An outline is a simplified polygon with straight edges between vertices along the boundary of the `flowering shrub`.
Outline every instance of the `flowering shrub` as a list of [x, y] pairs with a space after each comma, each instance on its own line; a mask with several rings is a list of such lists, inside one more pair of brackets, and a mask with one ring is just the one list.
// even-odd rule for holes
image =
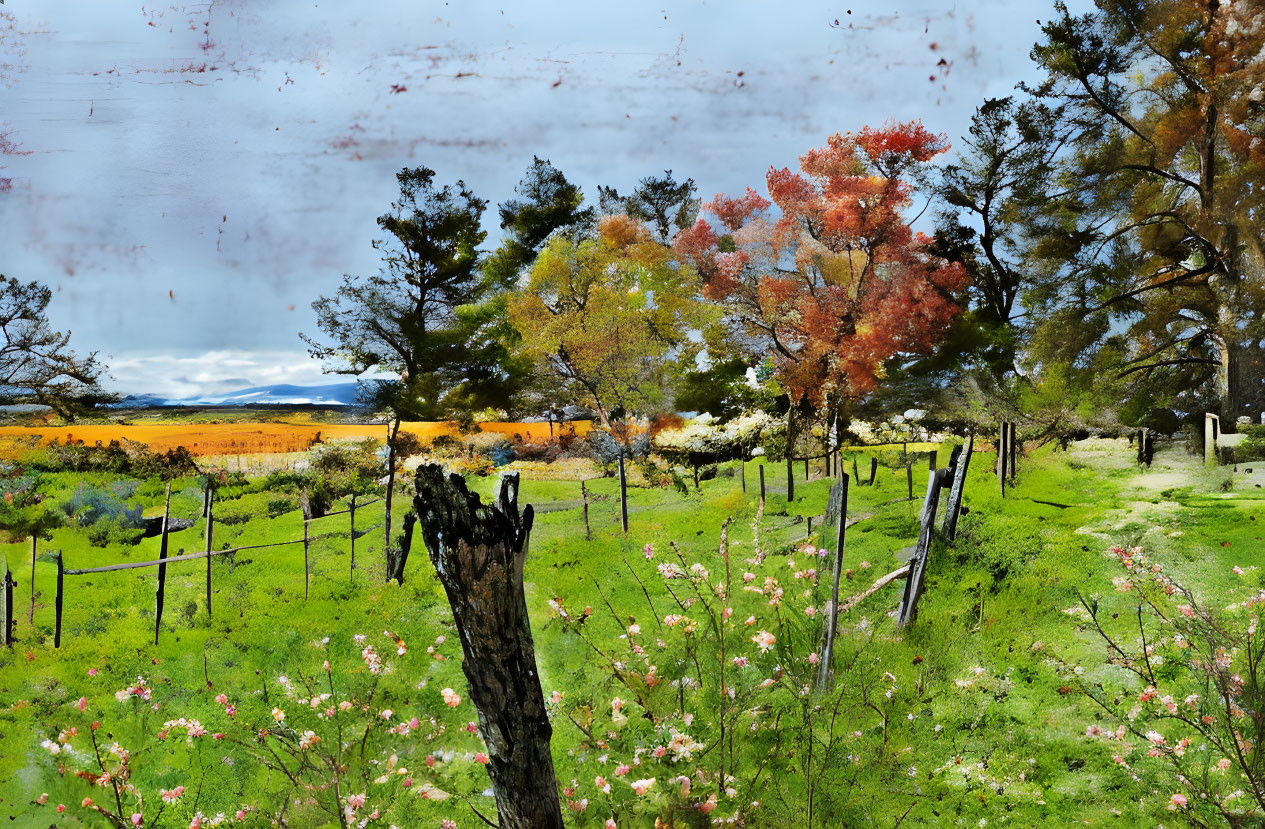
[[[1265, 648], [1265, 635], [1259, 630], [1258, 611], [1265, 602], [1265, 592], [1247, 590], [1220, 612], [1199, 603], [1191, 593], [1166, 574], [1162, 566], [1149, 560], [1142, 547], [1116, 547], [1108, 553], [1121, 564], [1123, 574], [1112, 579], [1117, 592], [1135, 603], [1133, 612], [1103, 613], [1096, 598], [1069, 612], [1086, 618], [1107, 646], [1109, 663], [1125, 671], [1118, 683], [1082, 683], [1082, 688], [1107, 718], [1087, 724], [1086, 738], [1099, 743], [1125, 775], [1149, 792], [1158, 792], [1169, 809], [1183, 813], [1195, 826], [1223, 822], [1236, 826], [1252, 824], [1265, 806], [1265, 754], [1260, 749], [1265, 739], [1265, 688], [1261, 671]], [[1247, 571], [1235, 566], [1234, 575], [1241, 579]]]
[[784, 436], [786, 425], [784, 420], [772, 418], [762, 411], [742, 415], [721, 425], [711, 415], [703, 414], [677, 427], [660, 430], [654, 434], [651, 444], [652, 450], [670, 463], [692, 468], [696, 489], [699, 481], [699, 470], [702, 466], [742, 458], [754, 448], [777, 436]]
[[[636, 577], [655, 590], [645, 592], [650, 622], [610, 612], [618, 627], [612, 641], [598, 632], [605, 622], [590, 606], [576, 612], [556, 598], [549, 602], [557, 623], [584, 642], [614, 688], [610, 696], [590, 696], [581, 691], [553, 691], [550, 713], [578, 728], [583, 740], [571, 755], [570, 782], [563, 790], [565, 807], [575, 814], [576, 825], [648, 825], [656, 817], [666, 825], [685, 825], [691, 814], [719, 826], [771, 820], [766, 804], [776, 798], [781, 779], [812, 780], [829, 769], [833, 780], [846, 781], [864, 774], [880, 774], [897, 790], [902, 784], [894, 765], [904, 759], [892, 749], [898, 724], [917, 703], [908, 687], [866, 654], [876, 634], [865, 618], [837, 642], [834, 689], [816, 692], [823, 617], [828, 617], [830, 578], [821, 579], [826, 552], [807, 544], [790, 550], [766, 551], [760, 547], [757, 514], [755, 544], [750, 559], [732, 555], [726, 522], [716, 563], [688, 562], [677, 545], [645, 545]], [[820, 825], [842, 801], [809, 785], [807, 802], [795, 805], [808, 816], [800, 825]], [[566, 765], [559, 765], [559, 778], [566, 779]]]
[[[40, 764], [50, 791], [35, 800], [34, 808], [72, 814], [83, 822], [125, 827], [186, 824], [191, 827], [337, 824], [343, 828], [392, 821], [405, 825], [436, 821], [454, 812], [437, 805], [462, 791], [479, 790], [486, 784], [482, 743], [474, 722], [460, 722], [464, 701], [450, 687], [438, 692], [426, 679], [416, 685], [417, 695], [381, 680], [395, 671], [393, 657], [404, 657], [410, 650], [402, 638], [384, 630], [381, 637], [354, 636], [359, 662], [335, 668], [336, 652], [327, 638], [314, 644], [324, 658], [315, 670], [299, 669], [296, 680], [284, 675], [256, 690], [219, 691], [210, 682], [201, 690], [175, 689], [157, 679], [139, 676], [103, 700], [80, 697], [40, 742], [46, 761]], [[234, 775], [257, 775], [252, 800], [225, 803], [225, 797], [242, 790]], [[427, 649], [432, 665], [443, 666], [446, 637], [440, 636]], [[133, 734], [115, 733], [131, 725]]]

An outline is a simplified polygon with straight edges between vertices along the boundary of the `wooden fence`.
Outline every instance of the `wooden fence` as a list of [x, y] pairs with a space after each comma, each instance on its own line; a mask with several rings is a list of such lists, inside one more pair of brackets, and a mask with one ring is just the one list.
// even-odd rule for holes
[[[310, 596], [311, 561], [310, 556], [311, 535], [309, 530], [311, 522], [345, 514], [350, 516], [349, 530], [351, 550], [350, 578], [355, 579], [355, 512], [383, 500], [379, 498], [357, 504], [355, 495], [351, 497], [349, 508], [313, 517], [306, 492], [302, 497], [303, 521], [303, 537], [291, 540], [239, 546], [217, 550], [212, 549], [215, 523], [213, 493], [209, 488], [204, 492], [203, 511], [206, 521], [203, 552], [168, 556], [171, 490], [168, 483], [166, 494], [158, 558], [150, 561], [129, 562], [90, 568], [67, 569], [61, 551], [53, 552], [52, 557], [57, 568], [55, 602], [54, 648], [60, 648], [63, 620], [63, 611], [66, 595], [64, 578], [109, 572], [157, 566], [154, 642], [158, 645], [164, 606], [167, 565], [175, 562], [202, 559], [206, 561], [205, 584], [205, 598], [208, 617], [212, 616], [212, 558], [219, 556], [235, 556], [240, 551], [302, 544], [304, 549], [305, 599]], [[14, 582], [5, 561], [3, 565], [4, 588], [0, 592], [3, 603], [4, 635], [0, 643], [11, 646], [14, 642], [12, 616]], [[37, 541], [32, 537], [31, 607], [30, 618], [33, 623], [35, 597], [34, 564], [37, 553]]]
[[[967, 473], [974, 448], [974, 437], [969, 435], [966, 443], [953, 448], [947, 467], [936, 468], [936, 453], [931, 453], [931, 470], [919, 522], [919, 534], [908, 563], [881, 577], [869, 588], [841, 603], [839, 593], [847, 528], [852, 522], [847, 519], [848, 474], [840, 472], [839, 482], [832, 488], [826, 514], [820, 518], [827, 523], [836, 523], [836, 539], [832, 575], [833, 579], [830, 610], [825, 616], [819, 664], [818, 688], [826, 688], [832, 680], [829, 667], [832, 663], [833, 649], [840, 612], [853, 608], [863, 600], [890, 584], [901, 579], [905, 581], [897, 613], [898, 626], [904, 627], [915, 619], [918, 602], [923, 592], [925, 575], [933, 540], [937, 536], [951, 542], [956, 538], [957, 522], [961, 511]], [[938, 530], [936, 519], [942, 501], [941, 494], [946, 491], [943, 514]], [[902, 503], [911, 499], [903, 498], [886, 503]], [[1004, 439], [999, 446], [1006, 446]]]

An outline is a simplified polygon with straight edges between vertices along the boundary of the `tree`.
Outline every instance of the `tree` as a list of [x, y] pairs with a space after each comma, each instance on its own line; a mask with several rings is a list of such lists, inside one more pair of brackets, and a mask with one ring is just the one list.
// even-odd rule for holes
[[17, 403], [36, 402], [50, 407], [64, 418], [71, 419], [97, 405], [115, 400], [116, 396], [105, 391], [100, 384], [106, 375], [106, 368], [97, 358], [95, 351], [82, 358], [69, 348], [70, 332], [58, 332], [51, 327], [46, 312], [52, 297], [52, 290], [36, 281], [24, 283], [0, 274], [0, 402]]
[[469, 309], [483, 297], [486, 287], [479, 275], [480, 256], [477, 248], [486, 235], [479, 225], [487, 202], [475, 197], [460, 180], [455, 187], [434, 185], [435, 171], [421, 166], [399, 172], [400, 197], [377, 223], [390, 237], [372, 243], [382, 254], [383, 270], [368, 277], [345, 276], [337, 294], [318, 298], [313, 304], [325, 343], [301, 334], [312, 355], [322, 361], [326, 372], [359, 375], [371, 370], [394, 373], [398, 378], [368, 384], [364, 400], [376, 409], [390, 412], [385, 541], [387, 578], [402, 581], [406, 554], [391, 544], [391, 496], [394, 488], [396, 440], [402, 420], [437, 420], [452, 415], [460, 405], [469, 405], [474, 390], [497, 375], [497, 366], [486, 362], [471, 334]]
[[603, 213], [610, 215], [622, 213], [647, 225], [657, 233], [657, 239], [662, 243], [668, 243], [674, 234], [673, 227], [678, 231], [690, 227], [697, 215], [700, 203], [696, 196], [697, 188], [692, 178], [678, 183], [674, 178], [671, 170], [665, 170], [662, 177], [644, 177], [629, 196], [621, 197], [615, 188], [599, 186], [600, 207]]
[[622, 413], [651, 413], [666, 400], [669, 379], [679, 367], [691, 365], [701, 344], [690, 339], [690, 333], [706, 324], [695, 272], [676, 258], [671, 249], [655, 241], [644, 226], [626, 216], [606, 216], [599, 222], [597, 234], [577, 241], [557, 236], [542, 251], [530, 273], [528, 284], [508, 297], [509, 320], [521, 335], [521, 346], [556, 382], [581, 390], [607, 427]]
[[510, 324], [507, 304], [509, 293], [517, 289], [524, 272], [529, 269], [549, 238], [558, 233], [578, 234], [591, 233], [596, 223], [596, 209], [583, 206], [584, 196], [579, 187], [569, 182], [563, 173], [546, 160], [535, 157], [515, 189], [516, 197], [499, 204], [500, 225], [505, 234], [497, 249], [485, 259], [482, 270], [491, 295], [477, 309], [478, 320], [476, 334], [487, 345], [488, 359], [504, 368], [499, 397], [507, 410], [520, 414], [538, 415], [544, 409], [555, 409], [565, 393], [550, 377], [546, 382], [535, 370], [535, 363], [520, 354], [518, 331]]
[[1116, 324], [1090, 323], [1102, 333], [1127, 326], [1128, 346], [1116, 368], [1121, 376], [1137, 380], [1176, 371], [1187, 388], [1215, 380], [1221, 399], [1222, 421], [1229, 428], [1248, 406], [1265, 403], [1260, 380], [1265, 370], [1265, 325], [1259, 312], [1265, 299], [1265, 241], [1262, 237], [1260, 177], [1265, 159], [1265, 100], [1259, 88], [1265, 77], [1265, 9], [1254, 3], [1223, 3], [1218, 0], [1101, 0], [1097, 12], [1073, 17], [1061, 2], [1032, 54], [1047, 78], [1030, 92], [1061, 107], [1073, 141], [1044, 214], [1043, 241], [1037, 249], [1050, 272], [1043, 291], [1034, 297], [1034, 310], [1043, 316], [1108, 317]]
[[500, 226], [505, 235], [496, 251], [484, 263], [484, 273], [499, 289], [508, 290], [515, 288], [522, 269], [530, 265], [551, 235], [562, 229], [578, 231], [591, 230], [596, 220], [595, 208], [583, 206], [584, 196], [580, 188], [569, 181], [564, 174], [547, 160], [535, 157], [515, 189], [517, 197], [498, 204]]
[[1055, 158], [1063, 144], [1057, 128], [1056, 114], [1039, 102], [1011, 97], [987, 100], [974, 114], [965, 148], [957, 161], [944, 167], [934, 192], [948, 207], [938, 219], [937, 251], [951, 261], [961, 262], [970, 276], [969, 293], [970, 306], [963, 316], [965, 330], [954, 351], [974, 353], [997, 382], [1016, 371], [1016, 361], [1022, 342], [1022, 297], [1036, 276], [1029, 265], [1031, 216], [1044, 205], [1047, 183], [1055, 168]]
[[[751, 189], [736, 199], [719, 195], [704, 207], [721, 226], [717, 230], [703, 218], [677, 236], [673, 246], [701, 272], [704, 295], [718, 304], [726, 318], [730, 346], [760, 359], [771, 355], [794, 411], [804, 415], [823, 406], [837, 411], [876, 389], [889, 359], [927, 351], [959, 309], [953, 296], [967, 284], [963, 267], [931, 254], [931, 239], [913, 232], [902, 214], [911, 202], [912, 186], [906, 179], [949, 145], [914, 122], [832, 136], [825, 147], [812, 150], [800, 158], [801, 174], [771, 168], [767, 174], [768, 200]], [[776, 220], [767, 213], [773, 204], [781, 210]], [[787, 447], [794, 445], [795, 430], [789, 430]]]

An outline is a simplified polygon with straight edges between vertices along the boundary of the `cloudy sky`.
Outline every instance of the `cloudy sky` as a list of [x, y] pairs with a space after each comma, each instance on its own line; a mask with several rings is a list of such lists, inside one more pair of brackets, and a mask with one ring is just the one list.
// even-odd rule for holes
[[444, 182], [461, 178], [493, 205], [509, 196], [533, 154], [549, 159], [592, 195], [600, 183], [627, 189], [640, 177], [667, 169], [698, 182], [703, 196], [761, 186], [769, 165], [785, 166], [834, 132], [914, 117], [959, 144], [975, 105], [1033, 75], [1027, 55], [1050, 4], [1042, 0], [842, 0], [838, 2], [514, 2], [390, 0], [374, 3], [220, 0], [198, 4], [65, 0], [8, 0], [0, 9], [0, 274], [46, 282], [57, 289], [51, 316], [80, 350], [100, 349], [120, 391], [195, 395], [260, 383], [329, 383], [302, 348], [297, 332], [314, 330], [311, 300], [334, 290], [342, 274], [376, 270], [375, 221], [395, 197], [395, 172], [405, 166], [430, 165]]

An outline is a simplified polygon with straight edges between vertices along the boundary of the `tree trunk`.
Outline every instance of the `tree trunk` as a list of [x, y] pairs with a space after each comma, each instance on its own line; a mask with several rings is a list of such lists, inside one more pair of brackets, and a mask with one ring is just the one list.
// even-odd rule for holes
[[1237, 336], [1239, 332], [1231, 332], [1229, 336], [1224, 337], [1220, 343], [1221, 361], [1219, 372], [1219, 388], [1221, 399], [1221, 426], [1223, 434], [1237, 432], [1237, 417], [1246, 414], [1242, 397], [1243, 379], [1243, 358], [1244, 346], [1231, 337]]
[[488, 771], [498, 808], [498, 824], [501, 829], [561, 829], [563, 824], [556, 780], [550, 749], [551, 728], [538, 675], [524, 592], [523, 573], [533, 516], [531, 505], [518, 512], [519, 476], [515, 473], [502, 478], [499, 500], [493, 505], [483, 505], [459, 475], [444, 475], [440, 465], [428, 464], [418, 468], [413, 504], [428, 553], [448, 596], [463, 651], [463, 668], [480, 723], [480, 732], [489, 749]]

